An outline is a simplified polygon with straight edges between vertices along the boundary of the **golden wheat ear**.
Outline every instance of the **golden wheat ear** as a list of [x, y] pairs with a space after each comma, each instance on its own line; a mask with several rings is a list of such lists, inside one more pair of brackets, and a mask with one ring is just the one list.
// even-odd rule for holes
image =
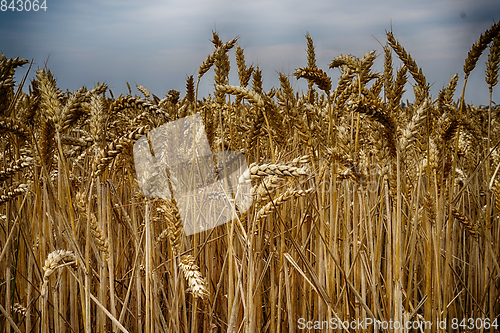
[[174, 198], [170, 199], [160, 199], [157, 204], [157, 210], [161, 217], [165, 220], [167, 224], [167, 228], [161, 232], [157, 239], [158, 244], [165, 239], [168, 238], [170, 244], [171, 250], [174, 256], [178, 256], [181, 251], [183, 231], [183, 227], [181, 217], [178, 209], [177, 204]]
[[23, 140], [25, 140], [29, 137], [30, 133], [28, 129], [23, 123], [15, 119], [7, 118], [0, 117], [0, 133], [5, 132], [10, 132], [16, 135]]
[[478, 224], [473, 222], [468, 218], [461, 212], [455, 208], [452, 209], [452, 214], [463, 226], [472, 236], [477, 238], [479, 235], [479, 230], [477, 225]]
[[75, 267], [78, 265], [74, 254], [72, 251], [60, 250], [55, 250], [49, 254], [46, 260], [42, 269], [44, 273], [43, 278], [43, 284], [41, 289], [41, 293], [43, 297], [47, 296], [48, 289], [49, 277], [55, 272], [57, 268], [68, 265], [71, 265]]
[[249, 68], [246, 67], [243, 49], [238, 45], [236, 47], [236, 60], [238, 69], [238, 73], [240, 84], [240, 86], [245, 87], [247, 86], [252, 75], [254, 69], [253, 66], [247, 67]]
[[491, 90], [498, 82], [498, 74], [500, 58], [500, 33], [493, 40], [493, 42], [490, 48], [490, 52], [488, 56], [487, 68], [486, 73], [486, 77], [485, 79]]
[[186, 254], [181, 257], [179, 264], [181, 270], [188, 283], [189, 289], [193, 296], [197, 298], [205, 299], [209, 296], [209, 292], [206, 286], [206, 281], [202, 276], [198, 265], [196, 265], [194, 257], [192, 255]]
[[305, 196], [310, 193], [311, 193], [315, 190], [311, 188], [307, 190], [288, 190], [284, 193], [264, 206], [258, 211], [256, 217], [256, 221], [267, 217], [268, 216], [286, 202], [296, 196], [296, 198]]
[[478, 60], [481, 55], [486, 48], [491, 42], [500, 32], [500, 21], [493, 24], [488, 30], [481, 34], [478, 41], [472, 45], [471, 49], [468, 53], [463, 69], [467, 78], [471, 72], [476, 66]]
[[307, 79], [311, 83], [316, 84], [320, 89], [324, 91], [328, 94], [332, 87], [331, 80], [323, 70], [315, 68], [306, 67], [306, 68], [298, 68], [294, 74], [298, 79], [303, 78]]
[[0, 170], [0, 181], [4, 181], [7, 179], [11, 178], [15, 173], [20, 172], [24, 169], [34, 164], [34, 159], [28, 156], [24, 156], [10, 163], [9, 166], [2, 170]]
[[26, 184], [20, 184], [7, 189], [1, 194], [0, 195], [0, 204], [2, 204], [11, 200], [18, 196], [25, 194], [29, 189], [29, 186]]
[[11, 105], [14, 99], [15, 102], [14, 83], [14, 76], [16, 68], [24, 65], [30, 62], [26, 59], [19, 59], [19, 57], [13, 59], [11, 58], [7, 58], [2, 52], [0, 55], [0, 117], [10, 117], [11, 111]]
[[100, 176], [119, 154], [126, 150], [131, 149], [133, 143], [143, 136], [147, 131], [147, 126], [143, 126], [135, 130], [116, 139], [110, 143], [105, 148], [100, 150], [98, 158], [95, 163], [93, 175], [96, 176]]

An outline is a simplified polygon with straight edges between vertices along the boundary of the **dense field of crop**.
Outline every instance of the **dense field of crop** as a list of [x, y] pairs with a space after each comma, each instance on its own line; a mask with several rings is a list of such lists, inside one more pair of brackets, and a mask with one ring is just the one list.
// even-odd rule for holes
[[[140, 86], [126, 96], [114, 96], [105, 84], [72, 92], [61, 91], [48, 68], [37, 69], [34, 81], [13, 83], [15, 68], [29, 65], [27, 60], [0, 57], [0, 332], [292, 332], [323, 327], [336, 321], [371, 320], [413, 323], [433, 322], [432, 331], [446, 318], [449, 332], [456, 320], [474, 318], [476, 327], [500, 322], [500, 173], [500, 107], [480, 108], [463, 103], [467, 80], [482, 53], [488, 53], [486, 79], [491, 92], [497, 82], [500, 48], [500, 24], [496, 23], [481, 36], [465, 58], [465, 86], [457, 88], [458, 73], [437, 96], [430, 96], [424, 71], [389, 31], [381, 53], [369, 52], [361, 57], [340, 54], [328, 66], [341, 74], [336, 86], [316, 62], [313, 41], [307, 34], [307, 64], [293, 73], [298, 80], [308, 80], [308, 91], [293, 91], [289, 76], [279, 72], [280, 87], [263, 92], [260, 68], [247, 65], [236, 38], [225, 43], [213, 32], [214, 51], [203, 61], [196, 78], [188, 78], [185, 95], [172, 90], [162, 99]], [[139, 187], [133, 153], [134, 143], [159, 126], [199, 113], [212, 151], [233, 151], [243, 153], [250, 168], [240, 179], [252, 185], [252, 205], [229, 222], [193, 235], [186, 235], [176, 198], [150, 198]], [[212, 68], [215, 74], [213, 95], [198, 100], [197, 85]], [[240, 86], [228, 85], [230, 66], [228, 53], [235, 51]], [[414, 100], [407, 106], [401, 101], [407, 81], [412, 85]], [[372, 69], [376, 56], [385, 57], [381, 71]], [[374, 325], [364, 328], [351, 326], [346, 331], [374, 331]], [[22, 85], [29, 86], [29, 94], [22, 93]]]

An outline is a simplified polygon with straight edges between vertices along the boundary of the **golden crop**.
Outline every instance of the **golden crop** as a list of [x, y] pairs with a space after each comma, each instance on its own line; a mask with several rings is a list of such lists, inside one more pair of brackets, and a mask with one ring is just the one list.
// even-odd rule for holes
[[[197, 78], [188, 77], [185, 97], [173, 90], [161, 99], [142, 86], [136, 86], [141, 95], [114, 96], [105, 84], [70, 92], [61, 91], [49, 70], [39, 68], [27, 94], [14, 87], [14, 69], [27, 64], [27, 60], [0, 58], [0, 331], [33, 332], [295, 332], [300, 318], [306, 321], [353, 320], [370, 318], [382, 321], [433, 321], [456, 318], [488, 318], [492, 322], [500, 315], [500, 190], [499, 107], [480, 108], [463, 103], [467, 80], [480, 55], [489, 47], [486, 81], [491, 91], [497, 83], [500, 23], [495, 23], [472, 47], [464, 64], [465, 82], [461, 92], [456, 93], [458, 74], [433, 98], [422, 69], [389, 31], [383, 53], [384, 67], [381, 72], [374, 71], [375, 50], [360, 57], [339, 54], [328, 67], [341, 73], [335, 88], [326, 72], [316, 66], [313, 40], [307, 35], [307, 66], [295, 70], [295, 77], [310, 83], [306, 92], [293, 92], [288, 76], [279, 72], [280, 87], [264, 92], [260, 68], [247, 65], [236, 38], [225, 43], [213, 33], [214, 50], [200, 66]], [[185, 236], [176, 200], [144, 197], [138, 187], [132, 151], [134, 142], [162, 124], [200, 113], [212, 151], [242, 151], [250, 167], [242, 179], [253, 186], [253, 206], [230, 222], [194, 235]], [[213, 67], [215, 75], [214, 95], [198, 100], [197, 84]], [[229, 85], [229, 54], [235, 47], [240, 86]], [[401, 101], [407, 81], [413, 85], [414, 101], [406, 106]]]

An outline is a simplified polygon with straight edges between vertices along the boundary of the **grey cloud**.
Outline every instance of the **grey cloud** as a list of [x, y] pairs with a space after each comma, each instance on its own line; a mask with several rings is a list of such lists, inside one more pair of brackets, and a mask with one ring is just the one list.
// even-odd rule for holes
[[[398, 0], [374, 1], [353, 0], [348, 2], [324, 0], [314, 1], [213, 1], [189, 0], [181, 2], [155, 0], [143, 3], [130, 0], [114, 1], [55, 1], [50, 3], [48, 12], [30, 16], [9, 16], [1, 22], [0, 48], [11, 57], [33, 58], [40, 67], [50, 53], [49, 68], [57, 74], [62, 89], [76, 90], [82, 85], [90, 86], [97, 81], [106, 81], [115, 87], [115, 93], [126, 93], [125, 80], [138, 82], [157, 94], [165, 94], [169, 89], [184, 90], [186, 76], [195, 74], [201, 63], [213, 49], [210, 41], [212, 29], [216, 29], [224, 40], [240, 35], [239, 44], [244, 48], [247, 63], [258, 64], [263, 71], [265, 88], [279, 85], [277, 70], [289, 74], [306, 64], [306, 41], [303, 35], [309, 31], [315, 43], [318, 66], [326, 70], [332, 58], [344, 52], [360, 56], [374, 49], [380, 54], [385, 40], [385, 31], [392, 28], [396, 37], [411, 54], [434, 85], [431, 91], [434, 96], [455, 72], [461, 72], [464, 60], [471, 45], [499, 17], [498, 0], [456, 0], [407, 2]], [[479, 105], [488, 95], [480, 80], [484, 81], [483, 59], [470, 80], [476, 80], [476, 86], [469, 85], [471, 100]], [[205, 95], [213, 91], [213, 75], [211, 71], [201, 80], [200, 93]], [[238, 84], [233, 52], [232, 53], [231, 83]], [[377, 60], [374, 70], [382, 70], [381, 61]], [[335, 81], [337, 71], [327, 71]], [[465, 20], [459, 16], [462, 12], [467, 14]], [[398, 61], [394, 54], [396, 66]]]

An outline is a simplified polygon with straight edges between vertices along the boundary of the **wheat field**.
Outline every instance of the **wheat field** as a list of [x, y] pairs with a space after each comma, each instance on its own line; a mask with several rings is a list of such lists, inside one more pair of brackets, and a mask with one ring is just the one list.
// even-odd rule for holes
[[[464, 66], [435, 97], [431, 96], [424, 72], [391, 32], [387, 32], [386, 44], [380, 51], [370, 51], [360, 57], [339, 54], [328, 66], [341, 74], [336, 85], [316, 61], [313, 39], [306, 34], [307, 64], [293, 73], [297, 80], [307, 80], [308, 91], [293, 91], [290, 74], [278, 73], [280, 86], [264, 92], [260, 68], [247, 65], [237, 38], [224, 42], [213, 32], [214, 51], [201, 62], [197, 77], [188, 77], [185, 94], [172, 90], [162, 99], [138, 84], [128, 95], [115, 97], [105, 84], [63, 92], [47, 67], [34, 70], [26, 59], [0, 57], [0, 332], [344, 332], [495, 331], [494, 323], [500, 324], [500, 173], [500, 107], [481, 108], [464, 103], [467, 80], [483, 52], [487, 58], [486, 80], [491, 94], [497, 82], [500, 50], [500, 23], [496, 23], [479, 37], [466, 56]], [[212, 151], [233, 151], [243, 153], [249, 167], [243, 178], [252, 188], [252, 206], [227, 223], [193, 235], [186, 235], [176, 198], [145, 197], [137, 180], [133, 152], [134, 143], [159, 126], [199, 113]], [[198, 99], [197, 84], [213, 69], [214, 94]], [[30, 82], [13, 82], [16, 67], [30, 66], [37, 76]], [[377, 325], [333, 327], [332, 323], [371, 322]], [[237, 70], [240, 85], [229, 85], [229, 71]], [[406, 84], [411, 83], [413, 100], [403, 103]], [[376, 57], [383, 57], [383, 68], [377, 72], [373, 67]], [[411, 323], [411, 327], [383, 326], [387, 322]], [[230, 68], [229, 52], [236, 52], [236, 63]], [[457, 87], [459, 75], [465, 78], [464, 87]], [[474, 328], [466, 325], [469, 318], [474, 319]]]

